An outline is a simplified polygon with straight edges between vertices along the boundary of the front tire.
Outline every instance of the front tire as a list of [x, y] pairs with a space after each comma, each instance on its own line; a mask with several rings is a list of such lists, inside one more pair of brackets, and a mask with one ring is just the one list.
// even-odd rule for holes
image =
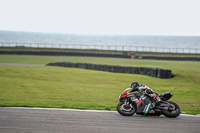
[[126, 106], [124, 102], [120, 102], [117, 106], [117, 110], [121, 115], [126, 116], [132, 116], [136, 111], [136, 107], [134, 105], [130, 104], [129, 104], [127, 108], [127, 104]]
[[174, 118], [179, 116], [181, 112], [180, 108], [176, 103], [169, 101], [168, 101], [173, 107], [174, 105], [173, 109], [168, 109], [170, 108], [166, 109], [163, 109], [162, 112], [163, 115], [170, 118]]

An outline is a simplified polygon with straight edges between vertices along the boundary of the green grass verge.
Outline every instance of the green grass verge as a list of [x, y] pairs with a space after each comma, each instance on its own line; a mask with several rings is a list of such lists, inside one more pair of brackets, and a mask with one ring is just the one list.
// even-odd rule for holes
[[89, 109], [98, 109], [115, 110], [119, 95], [125, 88], [129, 87], [129, 83], [133, 81], [138, 81], [147, 85], [160, 94], [166, 91], [171, 91], [174, 95], [171, 100], [180, 105], [183, 113], [196, 114], [200, 114], [200, 62], [186, 61], [169, 61], [147, 60], [134, 60], [128, 59], [106, 58], [84, 57], [75, 57], [65, 56], [61, 57], [55, 56], [30, 56], [8, 55], [0, 55], [0, 62], [15, 63], [38, 64], [46, 64], [50, 62], [78, 62], [113, 65], [129, 66], [152, 67], [171, 69], [173, 73], [178, 75], [170, 79], [162, 79], [150, 77], [142, 75], [132, 74], [125, 74], [88, 70], [73, 68], [68, 68], [44, 66], [18, 66], [0, 65], [0, 106], [14, 106], [37, 107], [49, 107], [66, 108]]

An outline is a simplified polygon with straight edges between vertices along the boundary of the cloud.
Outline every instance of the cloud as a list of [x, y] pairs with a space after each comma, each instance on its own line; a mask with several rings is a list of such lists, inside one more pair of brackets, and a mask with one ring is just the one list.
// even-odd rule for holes
[[198, 0], [168, 0], [164, 1], [158, 0], [150, 0], [152, 1], [144, 0], [75, 0], [19, 0], [15, 1], [9, 0], [0, 0], [1, 3], [0, 8], [0, 13], [1, 19], [0, 26], [0, 30], [15, 30], [30, 31], [53, 32], [71, 33], [104, 34], [134, 34], [175, 35], [200, 35], [200, 19], [198, 16], [200, 9], [198, 6], [200, 3]]

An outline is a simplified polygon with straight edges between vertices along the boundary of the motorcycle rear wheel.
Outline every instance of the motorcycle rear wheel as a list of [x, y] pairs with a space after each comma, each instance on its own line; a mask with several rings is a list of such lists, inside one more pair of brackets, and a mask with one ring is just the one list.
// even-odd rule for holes
[[129, 103], [129, 107], [124, 107], [127, 105], [124, 105], [124, 102], [120, 102], [117, 106], [117, 110], [121, 115], [126, 116], [132, 116], [136, 111], [136, 107], [134, 105], [130, 104]]
[[169, 101], [168, 102], [172, 105], [173, 105], [175, 109], [173, 110], [168, 109], [167, 111], [167, 109], [163, 109], [162, 112], [163, 115], [170, 118], [174, 118], [179, 116], [181, 112], [180, 108], [176, 103]]

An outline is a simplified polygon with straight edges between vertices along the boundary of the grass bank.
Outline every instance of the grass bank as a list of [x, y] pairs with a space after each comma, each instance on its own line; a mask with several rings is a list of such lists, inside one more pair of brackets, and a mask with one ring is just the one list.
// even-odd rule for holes
[[178, 76], [170, 79], [160, 79], [141, 75], [131, 74], [110, 73], [108, 72], [96, 71], [73, 68], [52, 67], [42, 66], [18, 66], [0, 65], [0, 106], [18, 106], [51, 107], [67, 108], [90, 109], [98, 109], [115, 110], [119, 95], [125, 88], [129, 87], [129, 83], [133, 81], [138, 81], [147, 85], [160, 94], [163, 92], [168, 91], [175, 93], [171, 100], [179, 104], [182, 110], [182, 112], [192, 114], [200, 114], [200, 62], [186, 61], [169, 61], [147, 60], [135, 60], [127, 59], [107, 58], [85, 57], [73, 57], [65, 56], [61, 57], [49, 56], [30, 56], [8, 55], [0, 55], [0, 62], [9, 63], [43, 64], [46, 64], [50, 62], [76, 62], [113, 65], [148, 67], [154, 67], [173, 70], [171, 71]]
[[129, 55], [133, 53], [137, 56], [151, 56], [168, 57], [200, 57], [200, 54], [192, 53], [180, 53], [164, 52], [149, 52], [143, 51], [145, 52], [137, 51], [126, 51], [110, 50], [106, 50], [90, 49], [72, 49], [64, 48], [66, 49], [54, 48], [39, 48], [27, 47], [18, 46], [14, 47], [0, 47], [0, 50], [3, 51], [41, 51], [39, 52], [43, 51], [60, 52], [71, 52], [84, 53], [88, 53], [105, 54], [114, 54], [125, 55]]

